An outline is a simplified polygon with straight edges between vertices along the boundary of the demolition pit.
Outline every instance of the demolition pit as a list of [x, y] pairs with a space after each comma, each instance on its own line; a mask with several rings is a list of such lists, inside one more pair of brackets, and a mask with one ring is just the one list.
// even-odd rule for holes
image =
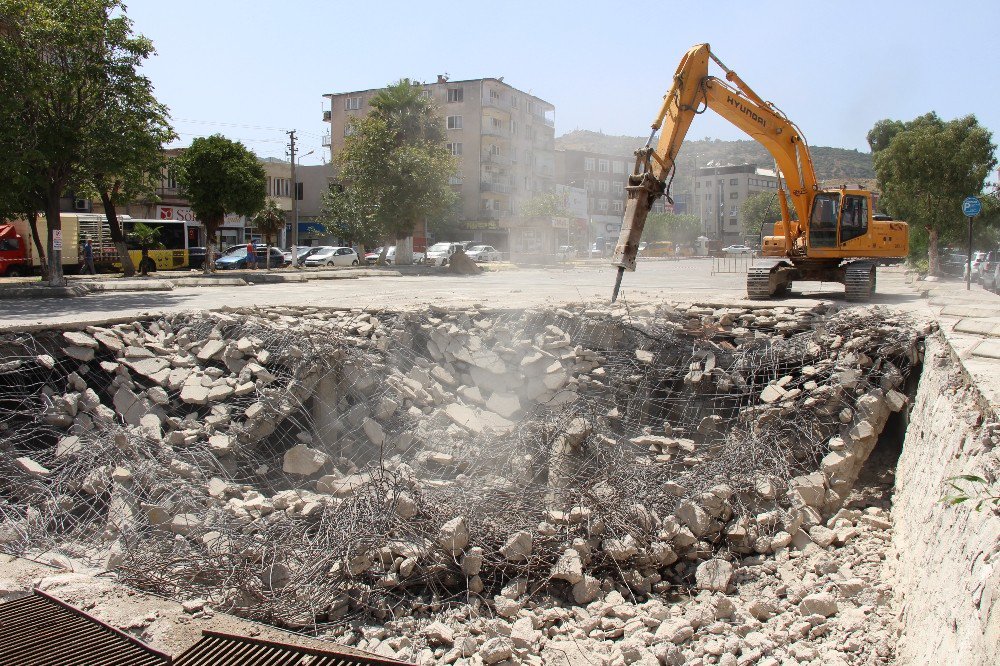
[[110, 572], [122, 584], [192, 604], [194, 612], [224, 612], [348, 643], [383, 655], [426, 663], [561, 663], [556, 656], [579, 648], [595, 663], [778, 664], [784, 656], [817, 663], [891, 663], [889, 591], [878, 585], [880, 556], [861, 547], [887, 541], [890, 478], [929, 334], [897, 313], [876, 308], [721, 307], [672, 304], [642, 308], [586, 306], [530, 310], [440, 309], [412, 312], [286, 307], [175, 314], [126, 323], [0, 336], [0, 551], [77, 571]]

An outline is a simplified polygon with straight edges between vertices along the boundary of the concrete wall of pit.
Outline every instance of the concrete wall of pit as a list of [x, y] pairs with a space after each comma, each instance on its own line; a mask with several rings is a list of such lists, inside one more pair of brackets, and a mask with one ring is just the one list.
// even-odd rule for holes
[[1000, 663], [1000, 514], [989, 504], [976, 512], [974, 499], [954, 506], [941, 500], [949, 490], [948, 480], [959, 475], [973, 475], [995, 480], [1000, 466], [1000, 422], [962, 372], [958, 359], [939, 335], [927, 339], [924, 368], [897, 468], [893, 512], [895, 519], [893, 542], [896, 559], [896, 590], [903, 626], [897, 656], [903, 664], [960, 664], [971, 666]]

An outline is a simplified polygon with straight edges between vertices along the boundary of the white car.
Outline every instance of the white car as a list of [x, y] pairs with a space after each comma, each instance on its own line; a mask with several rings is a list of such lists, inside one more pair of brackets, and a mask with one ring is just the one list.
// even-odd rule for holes
[[450, 258], [457, 250], [462, 249], [462, 244], [443, 242], [434, 244], [428, 249], [426, 254], [425, 263], [435, 266], [442, 266], [447, 264]]
[[752, 249], [745, 245], [731, 245], [731, 246], [724, 247], [722, 251], [727, 254], [752, 254]]
[[357, 266], [360, 262], [358, 255], [353, 248], [345, 247], [323, 246], [305, 258], [304, 263], [306, 267], [331, 266]]
[[[379, 247], [374, 249], [373, 251], [364, 255], [365, 260], [368, 265], [372, 265], [376, 264], [383, 248]], [[387, 249], [385, 260], [386, 264], [390, 265], [395, 263], [396, 246], [392, 246]], [[424, 253], [415, 251], [412, 254], [412, 260], [414, 264], [423, 262], [424, 258]]]
[[492, 246], [486, 245], [475, 245], [466, 250], [466, 254], [472, 259], [477, 262], [502, 261], [502, 254]]

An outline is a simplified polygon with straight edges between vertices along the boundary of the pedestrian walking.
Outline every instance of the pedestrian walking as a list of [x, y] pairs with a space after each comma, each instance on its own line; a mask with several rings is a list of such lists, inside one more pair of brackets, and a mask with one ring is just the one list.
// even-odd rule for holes
[[96, 275], [96, 271], [94, 262], [93, 249], [90, 239], [85, 239], [83, 250], [84, 260], [83, 273], [87, 274]]
[[257, 268], [257, 258], [255, 248], [252, 241], [247, 244], [247, 267], [255, 269]]

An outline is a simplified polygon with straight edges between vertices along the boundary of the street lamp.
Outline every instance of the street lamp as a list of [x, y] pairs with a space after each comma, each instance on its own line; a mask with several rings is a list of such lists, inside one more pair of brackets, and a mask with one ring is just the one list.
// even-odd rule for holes
[[301, 159], [314, 153], [315, 149], [293, 159], [292, 168], [293, 181], [292, 186], [292, 200], [293, 222], [291, 251], [292, 261], [292, 267], [298, 267], [297, 255], [298, 233], [298, 185], [294, 176], [296, 164], [301, 162]]

